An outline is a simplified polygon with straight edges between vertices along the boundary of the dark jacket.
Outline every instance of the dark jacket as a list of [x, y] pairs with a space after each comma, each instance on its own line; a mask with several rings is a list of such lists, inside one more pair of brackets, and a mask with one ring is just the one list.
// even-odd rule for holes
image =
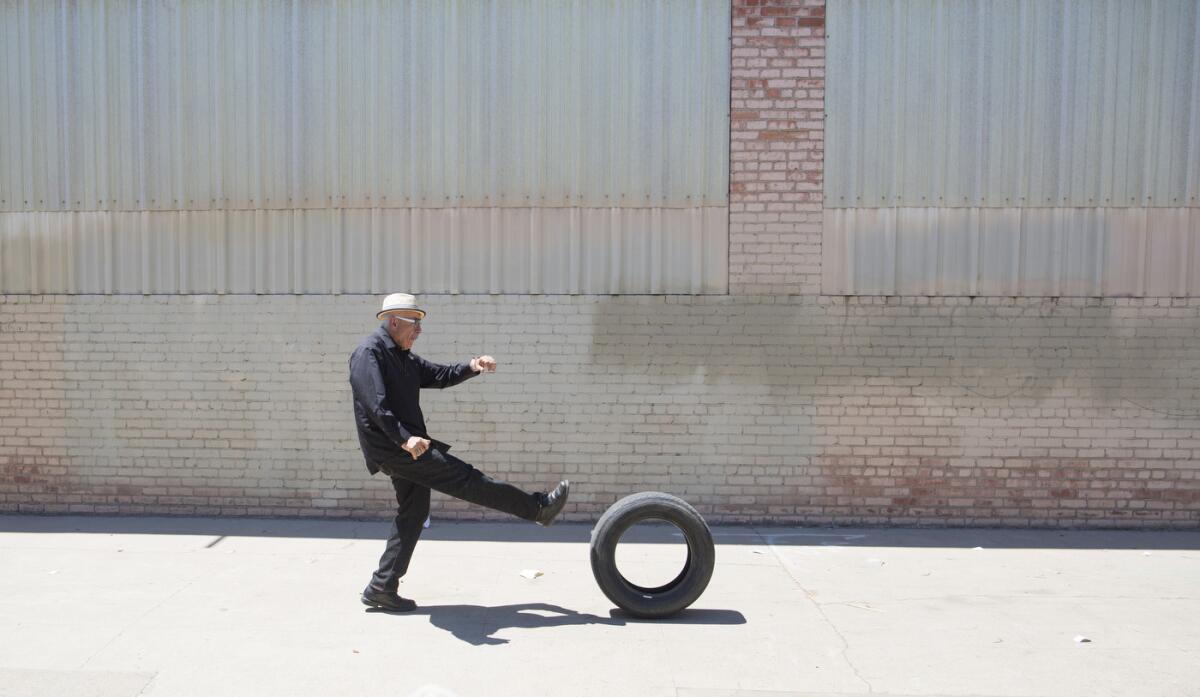
[[433, 447], [448, 449], [449, 444], [430, 438], [419, 403], [420, 388], [447, 388], [476, 375], [468, 362], [446, 366], [430, 362], [397, 345], [382, 327], [363, 340], [349, 358], [349, 368], [355, 419], [360, 445], [369, 471], [373, 474], [379, 470], [378, 464], [399, 458], [412, 459], [401, 447], [412, 435], [431, 439]]

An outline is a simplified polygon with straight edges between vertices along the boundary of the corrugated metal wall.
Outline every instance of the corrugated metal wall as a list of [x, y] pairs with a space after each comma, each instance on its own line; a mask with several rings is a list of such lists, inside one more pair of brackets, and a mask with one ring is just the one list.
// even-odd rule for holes
[[723, 293], [727, 269], [716, 261], [725, 259], [727, 210], [712, 208], [456, 208], [96, 212], [0, 214], [0, 293], [302, 293], [385, 293], [400, 288], [418, 288], [427, 293]]
[[[830, 0], [828, 7], [827, 134], [825, 169], [826, 241], [823, 291], [834, 293], [1002, 294], [1007, 295], [1090, 294], [1192, 294], [1200, 290], [1195, 267], [1159, 250], [1160, 241], [1198, 234], [1189, 209], [1200, 207], [1200, 4], [1192, 0], [1086, 0], [906, 1]], [[930, 239], [968, 241], [982, 225], [994, 241], [974, 247], [969, 270], [946, 258], [928, 259]], [[1139, 269], [1108, 259], [1123, 242], [1146, 232], [1147, 257], [1173, 266]], [[1062, 268], [1096, 258], [1099, 276], [1063, 283]], [[1113, 209], [1155, 209], [1129, 216]], [[1038, 249], [1057, 250], [1049, 256], [1031, 253]]]
[[826, 205], [832, 207], [1200, 206], [1200, 4], [1193, 0], [943, 0], [877, 1], [831, 0], [828, 10], [828, 41]]
[[899, 295], [1086, 296], [1200, 296], [1200, 208], [865, 208], [826, 210], [824, 232], [823, 291], [834, 294]]
[[[387, 222], [401, 209], [476, 209], [470, 214], [437, 213], [422, 223], [383, 230], [396, 257], [387, 262], [403, 268], [418, 238], [427, 259], [481, 252], [501, 277], [448, 277], [445, 270], [407, 276], [408, 289], [435, 292], [724, 292], [727, 231], [729, 0], [353, 2], [244, 1], [53, 3], [0, 2], [0, 216], [7, 216], [0, 243], [6, 292], [144, 292], [190, 292], [197, 256], [170, 252], [174, 236], [198, 255], [234, 254], [250, 229], [303, 228], [322, 242], [310, 250], [304, 236], [267, 234], [272, 255], [317, 259], [339, 239], [352, 249], [356, 231], [338, 229], [348, 208]], [[225, 281], [199, 284], [214, 292], [351, 292], [352, 287], [380, 290], [369, 267], [346, 267], [338, 281], [329, 264], [283, 283], [261, 274], [240, 275], [227, 263]], [[624, 233], [645, 253], [569, 259], [563, 268], [590, 269], [601, 282], [549, 283], [563, 274], [526, 271], [561, 252], [595, 255]], [[70, 258], [58, 272], [48, 266], [17, 275], [12, 258], [58, 264], [56, 253], [106, 246], [118, 259]], [[166, 211], [287, 211], [287, 225], [241, 222], [245, 215], [195, 216]], [[463, 274], [481, 263], [468, 255], [442, 265]], [[700, 239], [687, 253], [657, 254], [685, 237]], [[223, 251], [207, 253], [203, 242], [219, 232], [230, 241]], [[89, 239], [89, 229], [107, 229], [128, 245]], [[461, 235], [443, 226], [451, 220], [467, 227]], [[691, 221], [704, 221], [692, 234], [681, 234]], [[162, 211], [163, 215], [138, 217], [133, 211]], [[537, 214], [560, 207], [575, 214]], [[81, 246], [54, 247], [76, 237]]]

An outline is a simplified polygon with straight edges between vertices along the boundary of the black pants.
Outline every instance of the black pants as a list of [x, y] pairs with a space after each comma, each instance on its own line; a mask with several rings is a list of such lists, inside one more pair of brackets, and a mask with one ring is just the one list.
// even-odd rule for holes
[[396, 592], [400, 578], [406, 573], [416, 544], [422, 532], [424, 522], [429, 514], [431, 489], [476, 504], [532, 521], [540, 508], [541, 500], [537, 494], [527, 493], [512, 485], [488, 477], [465, 462], [439, 448], [431, 448], [415, 461], [406, 452], [396, 459], [380, 465], [380, 470], [391, 477], [398, 506], [386, 547], [370, 584], [378, 590]]

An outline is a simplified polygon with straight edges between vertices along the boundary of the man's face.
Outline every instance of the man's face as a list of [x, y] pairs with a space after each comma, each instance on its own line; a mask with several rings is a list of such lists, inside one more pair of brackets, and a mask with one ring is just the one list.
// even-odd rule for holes
[[408, 318], [397, 316], [392, 316], [389, 320], [389, 333], [398, 346], [404, 349], [410, 349], [421, 333], [421, 320], [414, 318]]

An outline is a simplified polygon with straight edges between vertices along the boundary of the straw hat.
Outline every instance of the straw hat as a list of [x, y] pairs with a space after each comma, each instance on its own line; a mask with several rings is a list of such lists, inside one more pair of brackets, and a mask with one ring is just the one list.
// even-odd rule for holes
[[383, 300], [381, 309], [377, 314], [377, 319], [382, 320], [385, 316], [398, 315], [404, 317], [420, 319], [425, 317], [426, 312], [418, 307], [414, 296], [406, 293], [392, 293]]

